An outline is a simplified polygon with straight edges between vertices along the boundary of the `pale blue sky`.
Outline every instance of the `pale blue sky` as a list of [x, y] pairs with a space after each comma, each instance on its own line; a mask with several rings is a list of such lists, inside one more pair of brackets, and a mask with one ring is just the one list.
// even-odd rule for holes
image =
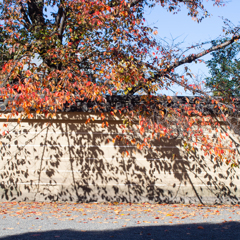
[[[212, 15], [211, 17], [203, 19], [203, 21], [199, 23], [193, 21], [191, 17], [187, 15], [187, 11], [184, 6], [181, 11], [174, 15], [172, 13], [168, 12], [160, 6], [150, 9], [146, 9], [145, 14], [146, 22], [149, 26], [153, 27], [154, 26], [158, 27], [158, 33], [157, 37], [166, 39], [170, 43], [172, 39], [176, 39], [176, 42], [180, 42], [184, 41], [182, 48], [184, 49], [194, 44], [216, 39], [221, 35], [223, 35], [222, 28], [224, 24], [221, 18], [222, 17], [229, 19], [235, 26], [239, 25], [240, 21], [240, 17], [239, 13], [240, 9], [240, 0], [231, 0], [223, 7], [213, 7], [213, 1], [204, 2], [204, 6]], [[190, 65], [193, 72], [196, 76], [198, 75], [203, 77], [208, 74], [208, 68], [206, 68], [205, 64], [196, 64], [194, 63]], [[178, 92], [179, 95], [183, 95], [187, 94], [180, 88], [175, 88], [174, 91]], [[166, 91], [165, 94], [170, 95], [174, 94], [170, 91]], [[209, 57], [205, 57], [204, 60], [210, 59]], [[181, 68], [177, 70], [181, 73]]]

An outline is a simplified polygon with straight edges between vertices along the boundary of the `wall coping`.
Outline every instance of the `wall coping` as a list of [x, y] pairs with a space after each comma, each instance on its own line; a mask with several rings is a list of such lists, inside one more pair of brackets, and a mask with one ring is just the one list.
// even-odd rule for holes
[[[132, 110], [136, 107], [140, 108], [141, 107], [143, 111], [148, 110], [149, 106], [151, 109], [158, 107], [158, 109], [166, 110], [169, 108], [175, 108], [180, 109], [184, 112], [186, 106], [193, 107], [204, 115], [215, 114], [220, 114], [219, 108], [216, 108], [216, 102], [221, 101], [221, 106], [232, 106], [233, 102], [236, 109], [240, 110], [240, 99], [231, 99], [223, 101], [223, 98], [219, 97], [213, 97], [205, 98], [197, 96], [174, 96], [172, 97], [164, 95], [165, 96], [156, 97], [144, 95], [140, 96], [138, 95], [128, 96], [114, 95], [112, 96], [108, 95], [103, 99], [106, 101], [93, 101], [89, 99], [85, 98], [79, 98], [75, 100], [76, 104], [70, 104], [66, 103], [63, 108], [57, 112], [86, 112], [84, 113], [110, 112], [114, 110], [120, 110], [123, 112], [128, 110]], [[9, 102], [13, 100], [13, 98], [8, 98], [4, 100], [0, 98], [0, 112], [11, 112], [7, 109]], [[20, 112], [23, 110], [19, 108], [18, 111]], [[34, 109], [31, 110], [34, 112]]]

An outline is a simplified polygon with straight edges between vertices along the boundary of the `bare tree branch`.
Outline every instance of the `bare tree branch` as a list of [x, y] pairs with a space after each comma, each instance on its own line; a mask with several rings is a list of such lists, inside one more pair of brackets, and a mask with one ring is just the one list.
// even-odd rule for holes
[[177, 67], [186, 63], [190, 63], [201, 57], [210, 53], [211, 52], [216, 51], [220, 49], [224, 48], [231, 44], [235, 41], [239, 40], [240, 39], [240, 35], [235, 35], [237, 36], [233, 36], [232, 39], [225, 41], [225, 42], [218, 45], [214, 46], [195, 55], [190, 55], [187, 57], [181, 60], [177, 61], [169, 66], [168, 70], [171, 70], [176, 68]]
[[199, 89], [196, 89], [190, 86], [189, 85], [178, 80], [169, 74], [165, 74], [167, 75], [163, 76], [169, 79], [173, 82], [178, 83], [176, 84], [180, 85], [186, 89], [192, 92], [198, 93], [203, 95], [207, 97], [210, 96], [207, 93]]
[[63, 15], [63, 8], [64, 7], [60, 6], [58, 11], [58, 15], [57, 13], [55, 24], [58, 29], [60, 22]]
[[[166, 69], [158, 69], [150, 64], [146, 63], [142, 63], [142, 64], [158, 73], [154, 75], [155, 76], [148, 79], [152, 82], [152, 83], [157, 81], [157, 79], [159, 79], [164, 76], [170, 79], [174, 82], [180, 85], [193, 92], [196, 92], [201, 94], [206, 95], [206, 93], [198, 89], [193, 89], [195, 88], [190, 87], [186, 84], [183, 83], [172, 77], [169, 73], [174, 69], [184, 64], [193, 62], [194, 61], [212, 52], [226, 47], [230, 45], [234, 42], [240, 39], [240, 35], [234, 35], [230, 40], [226, 40], [226, 41], [218, 45], [214, 46], [195, 55], [193, 54], [181, 60], [175, 62], [168, 67], [166, 72]], [[141, 89], [143, 89], [145, 84], [144, 83], [140, 83], [130, 91], [129, 90], [128, 95], [132, 95]]]
[[20, 10], [22, 15], [25, 22], [24, 26], [25, 28], [29, 28], [29, 25], [31, 25], [30, 21], [27, 15], [22, 3], [20, 1]]
[[58, 32], [60, 40], [62, 41], [63, 35], [64, 30], [66, 21], [67, 9], [63, 10], [60, 26]]

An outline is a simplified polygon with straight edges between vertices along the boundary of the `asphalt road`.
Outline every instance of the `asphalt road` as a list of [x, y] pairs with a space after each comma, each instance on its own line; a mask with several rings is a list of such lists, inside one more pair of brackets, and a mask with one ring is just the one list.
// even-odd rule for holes
[[142, 204], [84, 204], [62, 203], [0, 203], [0, 239], [12, 240], [15, 239], [21, 240], [26, 239], [46, 240], [51, 239], [89, 239], [93, 240], [118, 239], [131, 239], [148, 240], [165, 239], [170, 240], [174, 239], [179, 240], [185, 240], [192, 239], [197, 240], [210, 239], [223, 240], [240, 239], [240, 206], [228, 206], [224, 205], [214, 206], [188, 205]]

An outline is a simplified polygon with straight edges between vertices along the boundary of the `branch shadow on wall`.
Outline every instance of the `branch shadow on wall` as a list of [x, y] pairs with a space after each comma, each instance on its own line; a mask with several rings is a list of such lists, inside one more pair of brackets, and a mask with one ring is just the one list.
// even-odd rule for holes
[[[44, 121], [36, 120], [25, 122], [21, 128], [10, 134], [2, 141], [0, 197], [2, 201], [8, 200], [27, 201], [63, 201], [86, 202], [141, 202], [174, 203], [239, 203], [239, 190], [237, 184], [239, 180], [237, 170], [226, 166], [222, 163], [206, 158], [201, 151], [189, 152], [183, 151], [181, 139], [170, 140], [162, 139], [153, 143], [156, 148], [141, 151], [135, 148], [127, 146], [117, 142], [113, 143], [111, 139], [119, 133], [119, 127], [113, 122], [109, 121], [109, 128], [101, 129], [101, 121], [85, 124], [80, 114], [75, 114], [73, 119], [69, 114], [63, 114], [60, 120], [52, 121], [51, 125], [47, 125]], [[127, 150], [130, 156], [122, 155]]]

